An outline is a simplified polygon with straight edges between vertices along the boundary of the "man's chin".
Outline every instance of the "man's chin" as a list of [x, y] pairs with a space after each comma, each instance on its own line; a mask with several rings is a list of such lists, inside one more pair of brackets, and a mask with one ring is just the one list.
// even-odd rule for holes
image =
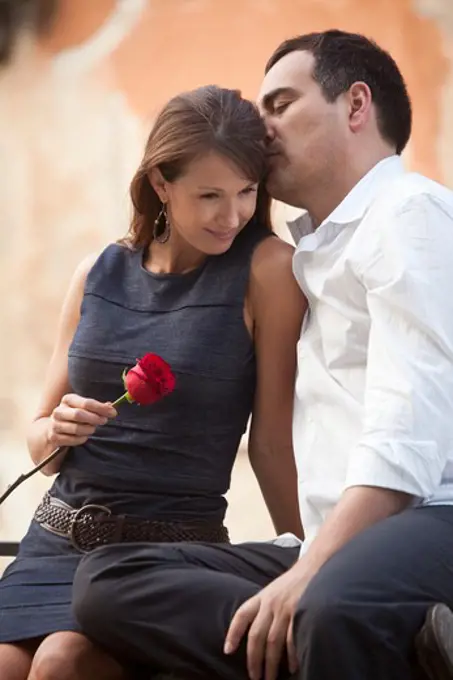
[[288, 181], [281, 176], [277, 176], [274, 172], [273, 175], [268, 177], [266, 180], [266, 189], [271, 198], [292, 207], [303, 210], [307, 209], [304, 203], [301, 202], [301, 196], [296, 192], [292, 191]]
[[273, 198], [279, 200], [275, 193], [275, 192], [280, 193], [281, 183], [280, 179], [277, 173], [273, 172], [268, 174], [265, 181], [265, 185], [268, 192]]
[[279, 201], [286, 202], [287, 198], [287, 191], [285, 191], [286, 186], [285, 180], [281, 173], [273, 172], [268, 174], [267, 178], [265, 183], [267, 191], [272, 198]]

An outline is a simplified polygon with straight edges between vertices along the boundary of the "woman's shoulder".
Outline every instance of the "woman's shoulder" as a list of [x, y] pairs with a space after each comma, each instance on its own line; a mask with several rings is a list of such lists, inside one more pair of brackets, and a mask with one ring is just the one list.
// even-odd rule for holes
[[264, 278], [268, 280], [270, 276], [280, 274], [284, 271], [292, 271], [292, 264], [295, 247], [275, 234], [271, 234], [269, 238], [265, 238], [258, 243], [254, 251], [251, 264], [251, 275], [260, 279]]
[[84, 288], [89, 274], [96, 262], [99, 257], [100, 253], [98, 252], [92, 252], [81, 260], [77, 266], [74, 272], [71, 285], [82, 290], [82, 292]]
[[130, 250], [127, 246], [114, 242], [86, 255], [79, 263], [75, 271], [77, 275], [86, 278], [91, 271], [95, 266], [99, 262], [103, 263], [110, 260], [118, 259], [118, 256], [124, 256], [125, 252]]
[[133, 249], [128, 246], [121, 243], [114, 242], [104, 247], [99, 251], [91, 254], [81, 263], [80, 267], [84, 271], [87, 284], [95, 285], [104, 280], [120, 280], [126, 273], [128, 267], [136, 255], [138, 251]]
[[94, 251], [84, 257], [75, 268], [70, 285], [71, 289], [80, 291], [81, 293], [86, 292], [87, 286], [94, 283], [117, 267], [120, 262], [127, 257], [128, 248], [120, 244], [112, 243], [96, 251]]
[[263, 241], [256, 249], [252, 258], [249, 291], [251, 305], [255, 319], [259, 317], [271, 318], [274, 312], [280, 320], [284, 317], [298, 321], [305, 312], [307, 301], [293, 273], [293, 257], [296, 247], [275, 235]]

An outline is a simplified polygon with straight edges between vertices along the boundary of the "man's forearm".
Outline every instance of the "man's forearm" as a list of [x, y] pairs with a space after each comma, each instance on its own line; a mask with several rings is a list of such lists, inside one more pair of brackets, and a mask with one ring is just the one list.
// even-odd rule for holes
[[327, 519], [305, 555], [296, 567], [301, 569], [304, 573], [313, 576], [327, 560], [356, 535], [378, 522], [402, 511], [410, 504], [412, 497], [404, 493], [382, 488], [361, 486], [347, 489]]

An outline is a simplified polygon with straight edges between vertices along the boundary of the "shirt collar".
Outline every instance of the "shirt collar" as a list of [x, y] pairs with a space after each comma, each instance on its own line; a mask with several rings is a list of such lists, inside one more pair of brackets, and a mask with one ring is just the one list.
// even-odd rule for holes
[[[403, 164], [400, 156], [393, 155], [378, 162], [352, 189], [343, 200], [323, 222], [316, 231], [324, 230], [325, 225], [346, 225], [362, 219], [365, 213], [380, 191], [383, 184], [405, 172]], [[304, 237], [315, 232], [313, 222], [307, 211], [293, 220], [287, 222], [288, 228], [296, 244]]]

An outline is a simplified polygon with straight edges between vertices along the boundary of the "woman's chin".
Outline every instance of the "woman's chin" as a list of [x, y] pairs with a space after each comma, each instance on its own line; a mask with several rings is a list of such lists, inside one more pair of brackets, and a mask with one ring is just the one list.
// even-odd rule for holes
[[227, 239], [219, 239], [215, 237], [211, 237], [203, 241], [203, 246], [202, 251], [207, 255], [217, 255], [222, 254], [228, 251], [237, 236], [238, 232], [236, 232], [235, 235]]

